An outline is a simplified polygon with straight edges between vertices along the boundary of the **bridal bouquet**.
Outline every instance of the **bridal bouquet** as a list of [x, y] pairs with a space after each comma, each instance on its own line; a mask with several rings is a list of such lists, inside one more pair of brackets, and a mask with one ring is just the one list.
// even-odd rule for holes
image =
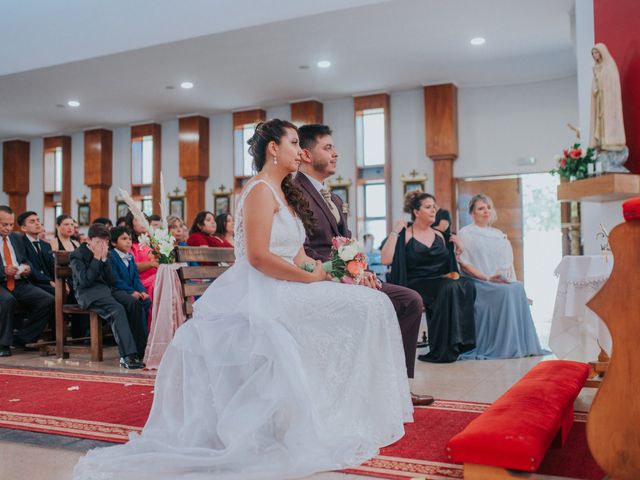
[[[357, 241], [344, 237], [334, 237], [332, 240], [332, 246], [330, 259], [322, 265], [325, 272], [329, 274], [334, 281], [350, 284], [361, 284], [367, 267], [367, 263], [366, 256]], [[314, 266], [309, 264], [304, 264], [300, 267], [309, 272], [313, 271]]]

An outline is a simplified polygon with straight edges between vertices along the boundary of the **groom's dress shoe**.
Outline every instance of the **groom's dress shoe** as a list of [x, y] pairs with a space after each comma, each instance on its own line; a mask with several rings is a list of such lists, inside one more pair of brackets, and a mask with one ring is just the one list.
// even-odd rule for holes
[[0, 346], [0, 357], [7, 357], [12, 355], [12, 353], [9, 346]]
[[415, 406], [426, 406], [432, 404], [434, 401], [434, 397], [427, 395], [420, 395], [412, 393], [411, 394], [412, 404]]

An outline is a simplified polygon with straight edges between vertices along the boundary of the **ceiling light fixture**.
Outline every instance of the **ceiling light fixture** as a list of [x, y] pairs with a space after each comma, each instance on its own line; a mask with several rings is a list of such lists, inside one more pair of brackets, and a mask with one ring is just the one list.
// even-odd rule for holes
[[194, 87], [194, 84], [191, 82], [185, 81], [180, 84], [181, 88], [186, 89], [190, 89]]
[[71, 100], [67, 102], [67, 105], [70, 107], [78, 107], [80, 106], [80, 102], [76, 100]]
[[475, 37], [470, 40], [470, 44], [475, 46], [479, 46], [484, 44], [486, 41], [487, 40], [483, 37]]
[[316, 63], [319, 68], [328, 68], [331, 66], [331, 62], [326, 60], [323, 60]]

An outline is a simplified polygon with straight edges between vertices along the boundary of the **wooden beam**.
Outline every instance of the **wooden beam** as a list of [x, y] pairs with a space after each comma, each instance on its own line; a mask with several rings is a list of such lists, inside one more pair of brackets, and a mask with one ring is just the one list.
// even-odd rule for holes
[[233, 126], [234, 130], [240, 128], [248, 124], [254, 124], [260, 122], [265, 121], [266, 117], [266, 113], [265, 110], [259, 109], [255, 109], [253, 110], [249, 110], [237, 112], [233, 112]]
[[8, 203], [16, 215], [26, 210], [26, 197], [29, 191], [30, 153], [30, 142], [19, 140], [8, 141], [3, 143], [3, 189], [9, 196]]
[[209, 176], [209, 119], [201, 116], [184, 117], [179, 120], [179, 163], [180, 175], [187, 181], [186, 196], [185, 222], [189, 225], [197, 213], [205, 208], [205, 183]]
[[112, 183], [112, 144], [113, 136], [112, 131], [103, 129], [85, 130], [84, 147], [85, 152], [84, 163], [85, 184], [91, 188], [90, 204], [91, 216], [94, 218], [102, 216], [109, 216], [108, 194]]
[[453, 162], [458, 158], [458, 131], [457, 108], [457, 87], [451, 83], [424, 87], [425, 138], [426, 142], [425, 148], [426, 154], [434, 163], [434, 189], [438, 204], [449, 211], [453, 211], [454, 203]]
[[290, 107], [291, 109], [291, 122], [297, 125], [314, 124], [323, 124], [323, 105], [320, 101], [313, 100], [291, 103]]

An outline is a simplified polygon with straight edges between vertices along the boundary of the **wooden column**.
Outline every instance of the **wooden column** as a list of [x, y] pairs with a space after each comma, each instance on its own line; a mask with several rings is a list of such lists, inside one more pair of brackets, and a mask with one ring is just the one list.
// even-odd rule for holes
[[151, 123], [149, 124], [131, 126], [131, 139], [133, 139], [147, 136], [151, 136], [153, 144], [153, 179], [151, 187], [152, 202], [153, 208], [153, 214], [160, 215], [160, 206], [161, 188], [160, 183], [161, 161], [161, 125], [156, 123]]
[[439, 206], [448, 210], [454, 214], [454, 201], [453, 163], [458, 157], [457, 89], [453, 83], [424, 87], [424, 106], [426, 138], [426, 154], [434, 163], [434, 192]]
[[291, 112], [291, 122], [297, 125], [314, 124], [323, 124], [323, 105], [321, 102], [314, 100], [308, 100], [306, 101], [296, 102], [290, 104]]
[[28, 141], [15, 140], [3, 142], [3, 190], [9, 195], [9, 205], [17, 215], [26, 210], [26, 197], [29, 191], [29, 183], [30, 145]]
[[84, 159], [84, 166], [85, 184], [91, 188], [90, 203], [91, 215], [92, 219], [102, 216], [109, 217], [109, 190], [112, 184], [112, 131], [103, 129], [85, 130], [84, 147], [85, 152]]
[[43, 139], [43, 158], [48, 150], [52, 150], [58, 148], [58, 147], [62, 149], [62, 183], [61, 200], [63, 214], [71, 214], [71, 179], [72, 175], [71, 162], [71, 137], [67, 136], [58, 136], [56, 137], [48, 137]]
[[253, 109], [255, 110], [250, 110], [235, 112], [233, 112], [233, 124], [234, 130], [239, 128], [243, 128], [246, 124], [256, 124], [265, 121], [266, 117], [266, 113], [265, 110], [259, 109]]
[[205, 183], [209, 176], [209, 119], [203, 116], [181, 117], [179, 121], [179, 174], [185, 179], [187, 184], [185, 198], [186, 196], [185, 221], [189, 226], [196, 214], [205, 208]]

